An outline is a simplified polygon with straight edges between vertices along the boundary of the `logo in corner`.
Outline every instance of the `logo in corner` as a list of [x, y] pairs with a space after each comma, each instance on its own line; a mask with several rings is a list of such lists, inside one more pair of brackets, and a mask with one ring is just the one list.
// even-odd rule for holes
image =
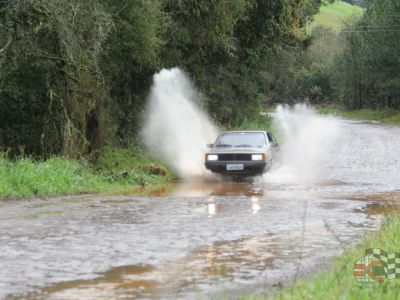
[[389, 253], [383, 250], [375, 248], [370, 248], [365, 250], [365, 256], [359, 258], [356, 261], [353, 268], [353, 273], [356, 279], [360, 284], [364, 284], [383, 283], [387, 279], [393, 279], [400, 278], [400, 252], [393, 253]]

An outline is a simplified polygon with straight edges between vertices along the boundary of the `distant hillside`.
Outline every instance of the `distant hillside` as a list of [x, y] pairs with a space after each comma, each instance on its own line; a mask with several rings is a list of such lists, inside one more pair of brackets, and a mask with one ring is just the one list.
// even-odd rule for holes
[[320, 25], [334, 29], [336, 31], [340, 31], [344, 26], [344, 22], [348, 19], [353, 17], [358, 18], [363, 14], [364, 10], [363, 8], [340, 1], [336, 1], [335, 3], [331, 4], [321, 7], [320, 12], [316, 15], [314, 20], [311, 25], [311, 28]]

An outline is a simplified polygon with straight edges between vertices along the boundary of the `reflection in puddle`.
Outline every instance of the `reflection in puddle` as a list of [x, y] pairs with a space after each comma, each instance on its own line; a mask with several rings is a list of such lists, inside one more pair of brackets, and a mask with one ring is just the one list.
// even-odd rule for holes
[[259, 198], [256, 196], [252, 196], [251, 198], [252, 206], [252, 210], [253, 214], [255, 214], [259, 211], [261, 207], [259, 203]]
[[[130, 196], [165, 197], [196, 197], [219, 196], [244, 196], [248, 197], [257, 196], [267, 196], [268, 194], [277, 192], [284, 193], [288, 193], [291, 198], [295, 194], [307, 194], [312, 193], [316, 196], [324, 197], [331, 194], [338, 196], [337, 188], [344, 186], [352, 186], [348, 183], [340, 180], [329, 180], [311, 181], [306, 185], [299, 185], [287, 183], [281, 183], [277, 184], [264, 182], [262, 177], [258, 177], [250, 179], [244, 179], [241, 181], [235, 181], [225, 178], [214, 177], [196, 181], [179, 181], [150, 188], [145, 188], [116, 195], [110, 194], [111, 197]], [[400, 193], [386, 193], [365, 195], [363, 194], [355, 196], [352, 192], [345, 196], [346, 199], [373, 200], [387, 200], [400, 201]], [[105, 203], [122, 203], [132, 201], [127, 199], [105, 201]]]
[[28, 299], [105, 299], [118, 295], [118, 290], [128, 293], [132, 297], [140, 295], [145, 296], [147, 292], [152, 290], [158, 285], [157, 281], [145, 279], [145, 273], [154, 272], [154, 268], [150, 265], [134, 265], [115, 268], [101, 274], [98, 278], [87, 280], [80, 280], [66, 281], [30, 294], [25, 297]]
[[207, 205], [207, 209], [209, 217], [212, 217], [216, 215], [217, 211], [216, 205], [213, 203], [208, 203]]
[[160, 191], [153, 192], [149, 195], [154, 196], [164, 196], [187, 197], [194, 197], [217, 196], [236, 196], [240, 195], [249, 197], [254, 196], [260, 196], [264, 195], [264, 187], [260, 184], [254, 184], [250, 182], [243, 182], [221, 181], [202, 181], [198, 182], [180, 182], [174, 185], [170, 185], [168, 189], [164, 189]]

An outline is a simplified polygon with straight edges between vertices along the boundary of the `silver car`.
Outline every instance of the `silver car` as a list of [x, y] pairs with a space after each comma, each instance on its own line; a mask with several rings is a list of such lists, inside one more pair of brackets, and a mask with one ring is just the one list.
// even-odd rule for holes
[[229, 175], [238, 175], [249, 176], [265, 173], [272, 167], [272, 165], [281, 161], [281, 151], [278, 144], [272, 134], [266, 131], [227, 131], [220, 134], [214, 143], [208, 145], [209, 150], [205, 155], [205, 167], [212, 172]]

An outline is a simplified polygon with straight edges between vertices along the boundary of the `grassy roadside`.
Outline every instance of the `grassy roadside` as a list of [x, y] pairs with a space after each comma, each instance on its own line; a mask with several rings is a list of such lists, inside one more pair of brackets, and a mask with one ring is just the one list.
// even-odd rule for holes
[[365, 109], [350, 111], [345, 110], [341, 108], [333, 106], [326, 107], [321, 107], [317, 108], [317, 111], [322, 114], [330, 114], [341, 117], [358, 120], [362, 120], [379, 121], [385, 123], [385, 124], [400, 125], [400, 111], [392, 109], [383, 109], [379, 110]]
[[378, 248], [383, 249], [391, 253], [400, 251], [400, 235], [396, 234], [400, 231], [400, 217], [394, 214], [387, 217], [384, 224], [379, 232], [373, 234], [355, 247], [345, 250], [344, 254], [334, 259], [330, 268], [307, 280], [301, 280], [294, 283], [292, 287], [285, 288], [272, 295], [263, 295], [244, 297], [239, 299], [246, 300], [269, 299], [322, 299], [326, 300], [333, 299], [352, 299], [356, 300], [371, 299], [399, 299], [400, 295], [400, 280], [397, 279], [387, 280], [383, 283], [359, 285], [353, 274], [353, 267], [356, 260], [363, 256], [366, 248]]
[[94, 165], [85, 160], [77, 160], [56, 156], [43, 161], [36, 161], [28, 157], [24, 157], [13, 160], [8, 159], [4, 153], [0, 155], [0, 199], [21, 198], [34, 196], [38, 197], [95, 192], [132, 191], [140, 187], [170, 182], [174, 177], [173, 173], [160, 162], [140, 149], [120, 149], [109, 147], [104, 147]]

